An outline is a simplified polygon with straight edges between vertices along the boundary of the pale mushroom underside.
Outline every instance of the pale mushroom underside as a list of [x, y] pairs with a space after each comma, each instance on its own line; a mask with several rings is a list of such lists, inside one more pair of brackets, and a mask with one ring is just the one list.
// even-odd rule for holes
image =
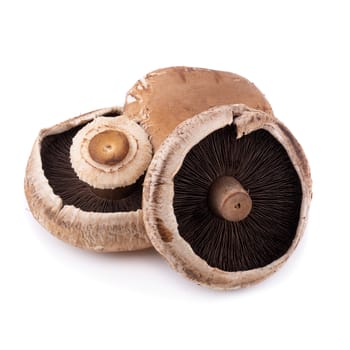
[[[41, 131], [34, 144], [27, 166], [24, 186], [28, 203], [33, 215], [46, 229], [59, 238], [75, 246], [101, 252], [125, 251], [143, 249], [151, 246], [146, 234], [143, 222], [141, 204], [135, 210], [118, 212], [96, 212], [83, 210], [73, 205], [67, 205], [54, 191], [45, 175], [41, 155], [41, 148], [43, 140], [49, 136], [63, 133], [86, 124], [99, 117], [116, 117], [123, 113], [119, 107], [113, 107], [97, 110], [71, 119], [47, 129]], [[140, 191], [143, 189], [140, 184]]]
[[[164, 256], [171, 266], [189, 278], [201, 284], [220, 289], [231, 289], [238, 288], [252, 284], [264, 279], [275, 271], [284, 263], [294, 250], [298, 243], [305, 228], [311, 195], [311, 181], [310, 172], [307, 161], [301, 147], [285, 126], [272, 116], [262, 112], [248, 108], [244, 105], [228, 105], [210, 109], [180, 124], [163, 143], [156, 153], [149, 167], [145, 180], [143, 198], [143, 211], [146, 230], [154, 247]], [[184, 239], [179, 231], [179, 222], [175, 214], [174, 205], [174, 179], [190, 150], [208, 135], [229, 125], [235, 125], [237, 132], [236, 137], [240, 138], [260, 129], [267, 131], [284, 147], [300, 179], [302, 195], [298, 220], [294, 236], [287, 251], [281, 256], [267, 265], [242, 271], [227, 271], [210, 265], [194, 251], [190, 244]]]

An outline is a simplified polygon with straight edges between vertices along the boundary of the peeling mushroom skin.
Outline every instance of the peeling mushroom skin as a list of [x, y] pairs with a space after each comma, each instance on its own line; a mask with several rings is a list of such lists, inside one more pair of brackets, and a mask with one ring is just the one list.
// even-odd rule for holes
[[264, 111], [269, 114], [273, 113], [270, 105], [266, 98], [256, 86], [245, 78], [233, 73], [200, 68], [182, 67], [172, 67], [157, 70], [148, 74], [131, 88], [127, 94], [124, 109], [124, 114], [140, 123], [150, 135], [152, 144], [155, 151], [168, 134], [181, 122], [212, 107], [221, 105], [242, 103], [252, 108]]
[[199, 114], [181, 123], [165, 140], [155, 154], [145, 177], [143, 197], [143, 212], [146, 231], [153, 245], [164, 257], [173, 268], [197, 283], [217, 289], [235, 289], [248, 286], [262, 281], [282, 266], [295, 249], [305, 229], [311, 197], [311, 178], [308, 163], [302, 148], [287, 128], [271, 114], [252, 109], [243, 104], [235, 104], [215, 107]]
[[[74, 136], [78, 131], [100, 118], [115, 120], [121, 118], [122, 110], [116, 107], [97, 110], [71, 119], [47, 129], [42, 129], [33, 146], [27, 165], [24, 186], [26, 196], [31, 212], [38, 222], [54, 235], [64, 241], [78, 247], [99, 252], [128, 251], [149, 248], [151, 244], [145, 232], [141, 207], [142, 185], [142, 177], [130, 186], [113, 189], [102, 189], [94, 188], [80, 180], [71, 165], [69, 156], [71, 143]], [[86, 197], [81, 198], [82, 192]], [[55, 167], [60, 168], [57, 173]]]

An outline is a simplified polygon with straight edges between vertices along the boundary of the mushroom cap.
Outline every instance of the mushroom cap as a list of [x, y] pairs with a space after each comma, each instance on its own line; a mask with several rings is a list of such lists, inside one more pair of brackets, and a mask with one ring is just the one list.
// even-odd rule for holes
[[245, 78], [233, 73], [200, 68], [180, 67], [172, 67], [157, 70], [148, 74], [131, 88], [127, 94], [124, 109], [124, 114], [140, 123], [150, 136], [153, 147], [156, 151], [163, 140], [180, 122], [212, 107], [221, 105], [241, 103], [253, 108], [272, 114], [272, 109], [269, 103], [257, 87]]
[[[155, 154], [149, 167], [144, 181], [143, 204], [143, 212], [146, 231], [153, 245], [165, 258], [173, 268], [190, 279], [200, 284], [219, 289], [234, 289], [251, 285], [263, 280], [282, 266], [295, 249], [303, 233], [307, 222], [309, 205], [312, 196], [310, 171], [306, 157], [301, 147], [288, 129], [272, 115], [239, 104], [215, 107], [199, 114], [183, 122], [169, 135]], [[301, 190], [301, 203], [295, 233], [287, 251], [281, 256], [264, 266], [245, 270], [229, 271], [209, 265], [206, 260], [199, 256], [184, 238], [179, 230], [179, 218], [175, 215], [174, 200], [176, 195], [175, 190], [174, 179], [179, 172], [189, 152], [198, 144], [209, 135], [230, 125], [235, 127], [237, 140], [260, 129], [264, 130], [282, 145], [290, 160], [291, 164], [300, 180]]]
[[25, 193], [31, 212], [38, 222], [54, 235], [61, 239], [75, 246], [100, 252], [127, 251], [147, 248], [151, 246], [144, 227], [141, 208], [137, 210], [118, 212], [103, 212], [85, 211], [73, 205], [67, 205], [54, 191], [44, 173], [41, 151], [43, 141], [46, 137], [63, 133], [77, 127], [81, 127], [97, 118], [106, 117], [116, 117], [122, 114], [122, 108], [112, 107], [98, 110], [73, 118], [49, 128], [41, 130], [34, 144], [27, 164], [24, 185]]
[[[99, 117], [80, 129], [74, 137], [70, 153], [72, 166], [80, 179], [95, 188], [106, 189], [112, 189], [118, 187], [124, 187], [135, 183], [145, 172], [152, 158], [152, 147], [148, 139], [148, 135], [140, 125], [124, 116], [117, 117], [119, 118]], [[114, 152], [102, 152], [107, 147]], [[111, 153], [115, 156], [110, 158]]]

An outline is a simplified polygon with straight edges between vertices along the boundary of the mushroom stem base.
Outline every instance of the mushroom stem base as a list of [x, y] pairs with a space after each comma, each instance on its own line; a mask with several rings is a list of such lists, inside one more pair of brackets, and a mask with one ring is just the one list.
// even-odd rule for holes
[[248, 193], [238, 181], [234, 177], [228, 176], [223, 176], [216, 179], [212, 185], [209, 192], [209, 203], [211, 208], [216, 215], [228, 221], [240, 221], [248, 216], [252, 208], [252, 201]]

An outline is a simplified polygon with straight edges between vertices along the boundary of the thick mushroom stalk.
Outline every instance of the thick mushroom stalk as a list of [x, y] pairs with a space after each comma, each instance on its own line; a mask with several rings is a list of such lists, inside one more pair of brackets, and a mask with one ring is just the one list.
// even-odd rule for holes
[[152, 154], [152, 147], [148, 138], [148, 135], [140, 125], [124, 116], [116, 118], [101, 117], [84, 126], [75, 136], [70, 150], [70, 158], [72, 166], [79, 179], [96, 189], [102, 190], [107, 189], [117, 189], [135, 184], [145, 172], [151, 160]]
[[252, 208], [252, 201], [248, 193], [238, 181], [233, 176], [222, 176], [215, 180], [215, 181], [211, 187], [209, 194], [209, 201], [211, 208], [216, 215], [228, 221], [240, 221], [246, 218], [249, 214]]
[[114, 130], [109, 130], [100, 133], [94, 136], [91, 140], [88, 147], [91, 158], [96, 162], [105, 165], [115, 165], [124, 159], [128, 153], [129, 149], [129, 143], [126, 135], [122, 132]]

